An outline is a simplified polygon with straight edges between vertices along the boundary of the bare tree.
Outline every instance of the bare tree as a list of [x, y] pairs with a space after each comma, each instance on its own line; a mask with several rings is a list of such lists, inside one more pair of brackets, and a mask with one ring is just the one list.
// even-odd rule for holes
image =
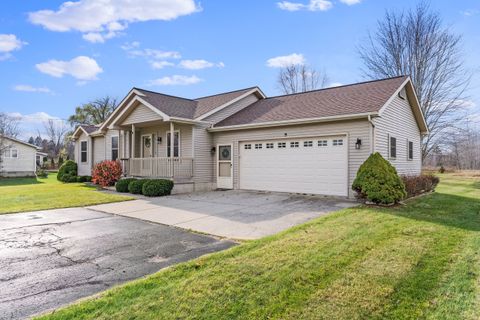
[[71, 126], [75, 126], [83, 124], [91, 125], [95, 125], [103, 123], [110, 115], [116, 107], [117, 101], [116, 99], [109, 96], [105, 96], [105, 97], [97, 99], [91, 102], [84, 104], [75, 108], [75, 114], [69, 117], [68, 120]]
[[2, 112], [0, 112], [0, 173], [3, 169], [2, 164], [5, 151], [11, 146], [7, 141], [6, 137], [16, 138], [19, 133], [19, 119]]
[[66, 136], [70, 129], [70, 127], [66, 125], [63, 121], [60, 121], [51, 119], [44, 123], [44, 129], [48, 142], [48, 148], [49, 154], [52, 159], [56, 158], [60, 153], [64, 145], [65, 140]]
[[325, 87], [328, 81], [328, 78], [325, 72], [319, 72], [313, 68], [302, 64], [292, 64], [284, 67], [280, 70], [278, 75], [277, 82], [279, 89], [285, 94], [289, 94], [308, 91], [316, 89]]
[[450, 28], [444, 26], [439, 14], [431, 11], [427, 3], [423, 2], [414, 9], [404, 12], [386, 12], [384, 18], [378, 22], [378, 28], [374, 34], [369, 34], [369, 41], [358, 49], [365, 66], [364, 73], [368, 78], [381, 78], [405, 75], [410, 75], [415, 88], [429, 128], [430, 134], [423, 139], [422, 154], [424, 159], [440, 141], [447, 129], [452, 128], [462, 115], [458, 112], [464, 107], [464, 94], [470, 82], [470, 76], [463, 67], [464, 61], [461, 54], [461, 37], [452, 33]]

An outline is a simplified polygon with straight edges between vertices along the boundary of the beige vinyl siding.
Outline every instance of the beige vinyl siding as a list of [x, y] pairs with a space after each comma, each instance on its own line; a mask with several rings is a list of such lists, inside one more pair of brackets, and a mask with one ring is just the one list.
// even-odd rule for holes
[[212, 183], [214, 180], [214, 164], [215, 156], [211, 154], [211, 150], [214, 145], [213, 136], [205, 129], [209, 126], [205, 125], [197, 125], [193, 127], [194, 147], [194, 183]]
[[251, 94], [247, 96], [217, 112], [205, 118], [204, 121], [210, 122], [215, 124], [223, 120], [236, 113], [255, 102], [259, 100], [255, 94]]
[[[163, 123], [155, 126], [140, 128], [136, 128], [135, 157], [137, 158], [141, 157], [141, 135], [152, 135], [154, 145], [153, 146], [153, 153], [154, 157], [167, 157], [167, 134], [170, 130], [170, 123]], [[183, 124], [174, 124], [174, 130], [180, 132], [180, 157], [192, 157], [192, 132], [191, 125]], [[161, 143], [157, 143], [157, 137], [161, 137], [162, 139]]]
[[137, 104], [134, 108], [123, 121], [121, 125], [128, 125], [147, 122], [159, 120], [163, 119], [157, 114], [148, 107], [141, 104]]
[[[389, 160], [396, 168], [399, 174], [408, 175], [415, 175], [421, 173], [421, 135], [408, 100], [404, 100], [397, 96], [392, 101], [384, 110], [380, 117], [373, 120], [375, 124], [375, 151], [380, 153], [384, 158]], [[389, 159], [389, 136], [396, 137], [396, 144], [397, 154], [395, 159]], [[413, 160], [407, 160], [408, 140], [412, 141], [414, 145]]]
[[95, 164], [100, 162], [106, 159], [105, 156], [105, 138], [103, 137], [94, 137], [92, 138], [93, 148], [93, 163]]
[[[370, 123], [366, 120], [358, 120], [354, 121], [347, 121], [317, 124], [297, 125], [269, 128], [231, 131], [214, 133], [214, 145], [221, 144], [233, 144], [234, 189], [239, 189], [239, 141], [275, 139], [302, 137], [313, 137], [329, 135], [336, 135], [347, 134], [348, 146], [348, 157], [349, 197], [353, 197], [354, 194], [350, 187], [356, 175], [358, 168], [367, 158], [370, 154]], [[358, 137], [362, 140], [362, 145], [360, 150], [355, 149], [355, 142]], [[216, 180], [216, 161], [213, 161], [214, 172], [213, 173], [214, 180]]]
[[[82, 132], [82, 133], [75, 143], [75, 159], [78, 166], [78, 175], [91, 175], [92, 157], [92, 143], [91, 138], [86, 135], [86, 134]], [[87, 162], [83, 163], [81, 161], [81, 141], [87, 141]]]
[[3, 157], [2, 160], [1, 167], [1, 171], [7, 174], [9, 173], [15, 173], [20, 176], [24, 175], [28, 175], [30, 176], [34, 174], [36, 170], [36, 148], [20, 143], [10, 140], [5, 138], [5, 145], [9, 146], [13, 149], [17, 150], [17, 158]]

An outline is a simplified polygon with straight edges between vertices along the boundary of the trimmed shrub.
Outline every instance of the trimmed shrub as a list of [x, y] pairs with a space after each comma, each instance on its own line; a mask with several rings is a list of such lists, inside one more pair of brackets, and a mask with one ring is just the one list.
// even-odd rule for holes
[[46, 178], [48, 177], [48, 173], [43, 169], [38, 169], [36, 172], [36, 176], [39, 178]]
[[431, 174], [425, 174], [417, 176], [402, 176], [402, 180], [404, 184], [407, 193], [407, 197], [412, 197], [427, 192], [434, 191], [440, 180], [438, 177]]
[[394, 204], [406, 197], [405, 187], [395, 168], [378, 153], [374, 153], [361, 165], [357, 173], [357, 175], [352, 185], [352, 189], [357, 192], [357, 197], [363, 199], [379, 204]]
[[138, 179], [140, 180], [135, 180], [130, 182], [128, 186], [128, 191], [133, 194], [142, 194], [142, 189], [144, 184], [148, 181], [150, 181], [147, 179]]
[[68, 174], [64, 174], [62, 178], [64, 183], [74, 183], [78, 182], [78, 177], [74, 175]]
[[122, 173], [121, 164], [117, 161], [111, 161], [107, 160], [99, 163], [95, 165], [92, 174], [92, 182], [99, 185], [103, 187], [110, 186], [114, 185], [120, 178]]
[[70, 160], [67, 161], [63, 163], [63, 164], [60, 168], [57, 175], [57, 180], [61, 181], [66, 182], [64, 178], [65, 175], [73, 176], [77, 176], [77, 165], [74, 161]]
[[154, 179], [156, 180], [151, 180], [147, 182], [143, 185], [142, 192], [143, 195], [150, 197], [159, 196], [163, 196], [171, 194], [171, 190], [172, 190], [174, 185], [172, 181], [163, 179]]
[[77, 178], [77, 182], [90, 182], [91, 178], [90, 176], [78, 176]]
[[120, 192], [125, 193], [130, 191], [128, 189], [130, 182], [137, 180], [138, 179], [132, 178], [125, 178], [127, 179], [122, 179], [117, 182], [115, 186], [117, 192]]

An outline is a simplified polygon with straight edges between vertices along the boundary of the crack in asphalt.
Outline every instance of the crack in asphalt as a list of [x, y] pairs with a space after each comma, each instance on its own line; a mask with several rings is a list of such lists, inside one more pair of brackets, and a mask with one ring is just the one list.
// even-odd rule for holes
[[[61, 222], [54, 222], [44, 223], [34, 224], [26, 226], [17, 227], [5, 228], [0, 228], [0, 231], [6, 231], [24, 228], [33, 227], [47, 226], [51, 225], [55, 225], [59, 226], [66, 225], [78, 222], [84, 222], [93, 220], [110, 219], [114, 216], [108, 215], [110, 216], [101, 217], [87, 218], [83, 219], [73, 220]], [[95, 210], [85, 209], [94, 212], [106, 214], [105, 213], [109, 214], [106, 212], [102, 212]]]

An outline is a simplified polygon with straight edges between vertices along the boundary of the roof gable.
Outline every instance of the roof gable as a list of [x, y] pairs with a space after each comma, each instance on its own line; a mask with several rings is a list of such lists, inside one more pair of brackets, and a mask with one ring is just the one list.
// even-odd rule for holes
[[4, 136], [0, 135], [3, 139], [12, 141], [13, 142], [17, 143], [30, 147], [35, 148], [36, 150], [40, 149], [40, 148], [36, 146], [21, 140], [7, 136]]

